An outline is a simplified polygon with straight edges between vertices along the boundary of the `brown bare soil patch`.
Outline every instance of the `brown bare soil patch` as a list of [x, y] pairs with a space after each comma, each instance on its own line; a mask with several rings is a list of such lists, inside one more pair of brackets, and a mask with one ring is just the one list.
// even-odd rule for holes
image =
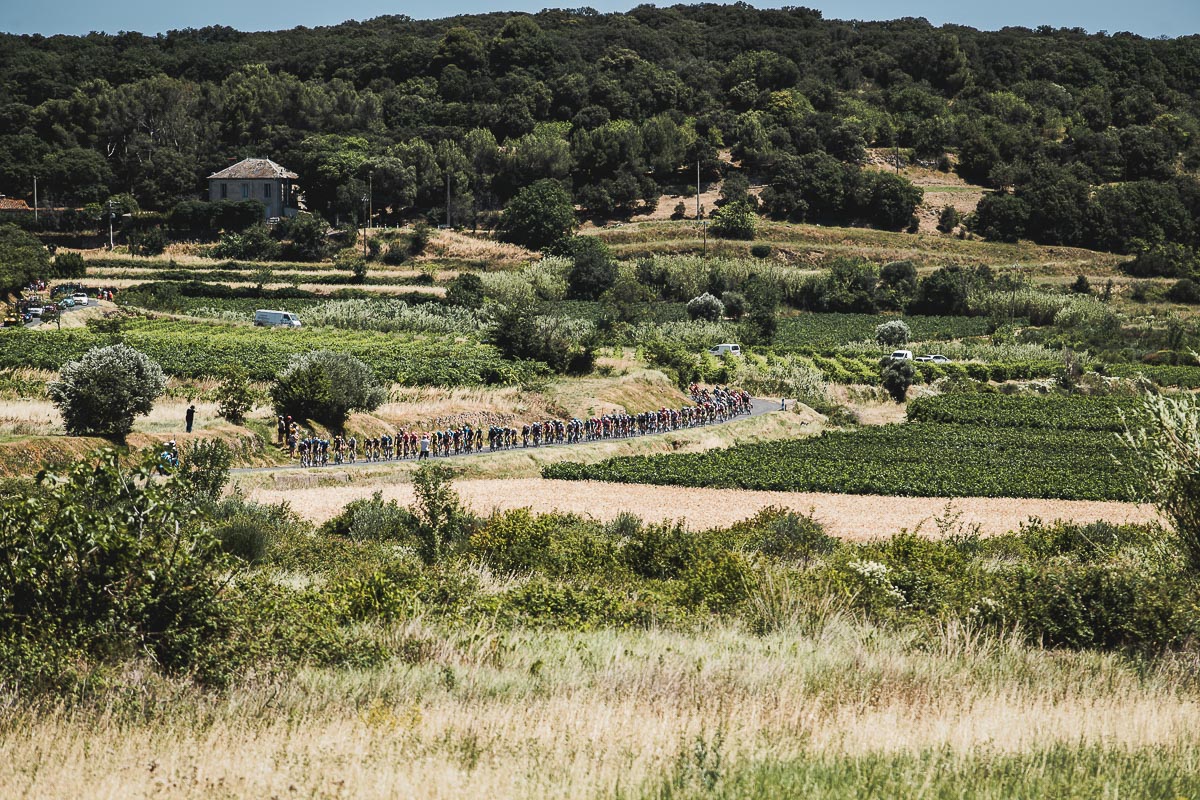
[[[832, 534], [850, 540], [866, 540], [894, 534], [904, 529], [935, 537], [977, 526], [983, 535], [1006, 533], [1034, 517], [1049, 521], [1140, 523], [1158, 520], [1153, 508], [1126, 503], [996, 498], [923, 498], [710, 489], [529, 479], [461, 480], [454, 487], [473, 510], [485, 514], [495, 509], [530, 507], [536, 512], [565, 511], [609, 521], [624, 511], [650, 521], [685, 520], [693, 529], [726, 526], [751, 516], [766, 506], [779, 506], [814, 514]], [[335, 516], [346, 503], [380, 490], [385, 498], [408, 504], [414, 499], [411, 485], [307, 487], [302, 490], [258, 489], [250, 492], [251, 499], [270, 503], [287, 502], [301, 515], [319, 523]]]

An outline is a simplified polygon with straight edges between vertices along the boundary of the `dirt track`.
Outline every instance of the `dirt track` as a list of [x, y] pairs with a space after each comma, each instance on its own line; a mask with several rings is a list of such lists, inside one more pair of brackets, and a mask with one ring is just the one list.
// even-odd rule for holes
[[[977, 524], [983, 534], [997, 534], [1013, 530], [1032, 517], [1077, 521], [1146, 522], [1157, 519], [1154, 508], [1124, 503], [994, 498], [921, 498], [707, 489], [527, 479], [459, 480], [454, 484], [461, 497], [478, 513], [527, 506], [539, 512], [557, 510], [575, 512], [607, 521], [625, 510], [648, 520], [685, 519], [692, 528], [724, 526], [753, 515], [760, 508], [774, 504], [806, 512], [811, 509], [831, 533], [850, 540], [870, 539], [920, 527], [922, 534], [940, 536], [937, 517], [946, 517], [947, 503], [952, 503], [952, 513], [961, 513], [954, 530], [963, 530]], [[286, 501], [301, 515], [317, 522], [332, 518], [347, 502], [381, 490], [385, 499], [396, 499], [403, 505], [412, 501], [412, 487], [408, 483], [383, 486], [342, 486], [286, 490], [258, 489], [249, 492], [253, 500], [274, 503]]]

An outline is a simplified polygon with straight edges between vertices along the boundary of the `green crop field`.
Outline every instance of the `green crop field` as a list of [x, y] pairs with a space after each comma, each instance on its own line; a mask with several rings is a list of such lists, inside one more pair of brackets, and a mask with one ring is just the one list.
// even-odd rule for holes
[[1137, 475], [1115, 461], [1116, 439], [1112, 433], [1082, 430], [1043, 430], [921, 423], [832, 432], [810, 439], [746, 445], [708, 453], [616, 458], [590, 465], [563, 462], [542, 468], [546, 478], [784, 491], [810, 491], [891, 495], [1015, 497], [1105, 500], [1133, 500]]
[[1195, 389], [1200, 388], [1200, 367], [1179, 365], [1121, 364], [1110, 365], [1107, 370], [1109, 374], [1120, 377], [1134, 377], [1142, 375], [1160, 386], [1175, 387], [1186, 389]]
[[295, 353], [327, 348], [350, 353], [371, 366], [381, 379], [408, 385], [470, 385], [520, 382], [537, 370], [531, 363], [504, 360], [493, 347], [473, 341], [459, 341], [450, 337], [400, 335], [324, 328], [284, 330], [191, 322], [140, 320], [125, 324], [119, 334], [106, 334], [85, 330], [39, 331], [17, 329], [0, 331], [0, 367], [57, 370], [67, 361], [80, 358], [88, 349], [120, 340], [156, 360], [168, 375], [194, 377], [213, 375], [225, 364], [238, 363], [246, 367], [253, 379], [271, 380]]
[[1008, 396], [993, 394], [964, 394], [917, 398], [909, 402], [907, 412], [909, 421], [918, 422], [972, 425], [988, 428], [1036, 428], [1120, 432], [1125, 429], [1125, 418], [1135, 414], [1139, 404], [1138, 399], [1123, 397], [1084, 397], [1057, 395], [1039, 396]]

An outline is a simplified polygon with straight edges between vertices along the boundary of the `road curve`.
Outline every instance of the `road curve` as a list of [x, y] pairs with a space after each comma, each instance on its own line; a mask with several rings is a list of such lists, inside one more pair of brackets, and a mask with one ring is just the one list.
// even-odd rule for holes
[[[361, 459], [353, 463], [331, 464], [320, 467], [304, 467], [291, 463], [275, 466], [234, 468], [230, 470], [230, 475], [238, 475], [274, 472], [282, 470], [322, 470], [334, 467], [341, 469], [369, 466], [415, 460], [414, 459], [392, 459], [388, 461], [367, 461]], [[726, 420], [698, 427], [702, 429], [760, 416], [781, 410], [779, 400], [753, 397], [751, 413], [736, 416]], [[480, 451], [474, 451], [447, 456], [436, 456], [437, 461], [455, 460], [475, 456], [487, 455], [493, 451], [486, 448]], [[576, 445], [568, 443], [541, 444], [535, 448], [528, 448], [536, 450], [571, 447]], [[631, 441], [678, 431], [657, 431], [643, 436], [631, 437]], [[514, 447], [507, 450], [495, 452], [508, 452], [527, 448]], [[591, 442], [581, 442], [586, 445]]]

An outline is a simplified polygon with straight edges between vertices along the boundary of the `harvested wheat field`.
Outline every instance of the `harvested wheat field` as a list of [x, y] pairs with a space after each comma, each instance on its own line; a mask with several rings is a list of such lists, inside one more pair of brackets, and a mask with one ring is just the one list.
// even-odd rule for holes
[[[463, 499], [477, 514], [528, 506], [537, 512], [564, 511], [610, 520], [626, 510], [648, 521], [685, 520], [693, 528], [723, 527], [749, 517], [766, 506], [778, 506], [813, 513], [832, 534], [848, 540], [866, 540], [909, 529], [933, 536], [978, 527], [982, 534], [993, 535], [1014, 530], [1031, 518], [1079, 522], [1144, 523], [1158, 520], [1155, 510], [1148, 506], [1114, 502], [995, 498], [925, 498], [711, 489], [524, 478], [458, 481], [453, 485]], [[414, 499], [410, 483], [381, 486], [349, 486], [251, 490], [252, 500], [268, 503], [288, 502], [297, 513], [318, 523], [332, 518], [349, 502], [380, 490], [385, 498], [408, 504]]]

